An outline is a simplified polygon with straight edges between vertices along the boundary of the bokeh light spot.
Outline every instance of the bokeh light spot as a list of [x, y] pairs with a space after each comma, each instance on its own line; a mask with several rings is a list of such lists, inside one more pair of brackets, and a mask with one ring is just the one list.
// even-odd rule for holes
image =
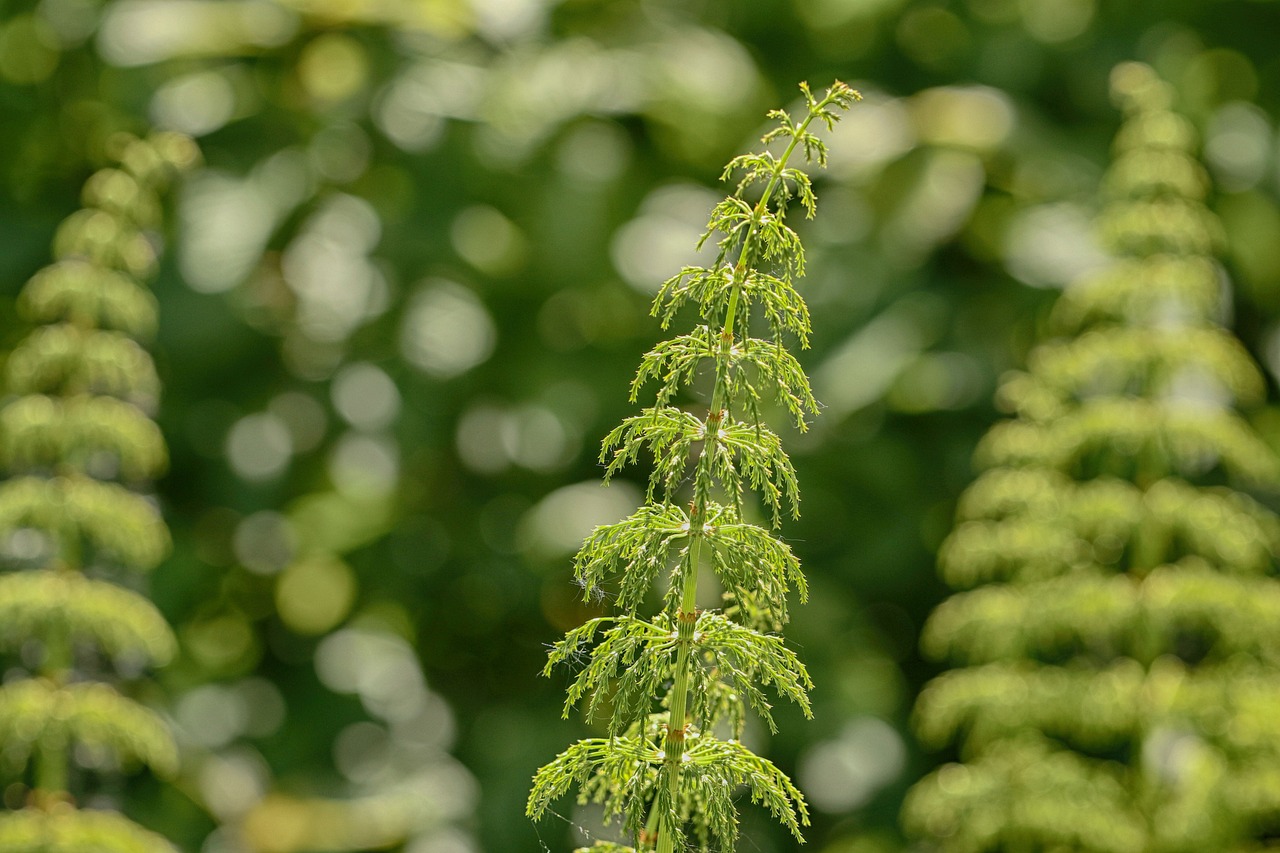
[[400, 394], [395, 384], [383, 370], [369, 363], [362, 362], [347, 365], [334, 377], [331, 394], [335, 409], [350, 424], [364, 430], [379, 430], [393, 423], [400, 410]]
[[461, 210], [450, 227], [451, 242], [456, 252], [468, 263], [485, 274], [496, 277], [512, 275], [523, 267], [527, 256], [527, 241], [522, 231], [509, 219], [495, 208], [485, 205], [475, 205]]
[[395, 443], [386, 437], [348, 433], [340, 438], [330, 456], [328, 468], [331, 480], [339, 491], [354, 498], [365, 499], [385, 497], [395, 489], [399, 478], [399, 451]]
[[157, 126], [198, 137], [219, 129], [231, 119], [236, 109], [236, 95], [234, 87], [226, 75], [217, 71], [202, 71], [172, 79], [159, 88], [151, 100], [150, 113]]
[[605, 183], [618, 177], [631, 159], [632, 145], [625, 131], [613, 122], [593, 121], [578, 126], [570, 131], [561, 142], [556, 153], [557, 166], [565, 174], [584, 183]]
[[296, 549], [296, 537], [288, 520], [278, 513], [271, 511], [260, 511], [243, 519], [237, 526], [232, 541], [233, 550], [239, 562], [252, 572], [266, 575], [278, 573], [292, 560]]
[[1266, 114], [1255, 105], [1241, 102], [1233, 102], [1223, 106], [1214, 113], [1207, 128], [1204, 149], [1205, 157], [1223, 189], [1236, 192], [1246, 190], [1258, 184], [1266, 174], [1274, 155], [1272, 126]]
[[354, 602], [357, 589], [355, 576], [347, 565], [338, 558], [325, 555], [315, 555], [306, 557], [290, 565], [279, 577], [275, 592], [275, 600], [280, 618], [291, 630], [304, 635], [317, 635], [332, 629], [348, 615]]
[[651, 193], [642, 204], [638, 216], [622, 226], [614, 235], [610, 248], [610, 255], [614, 265], [624, 280], [641, 292], [654, 293], [668, 277], [685, 265], [711, 262], [715, 256], [714, 240], [699, 253], [695, 247], [705, 228], [707, 212], [720, 198], [706, 188], [693, 185], [681, 184], [659, 188]]
[[307, 453], [317, 448], [326, 433], [327, 419], [324, 407], [313, 397], [308, 394], [297, 391], [289, 391], [281, 394], [272, 399], [267, 408], [269, 412], [279, 418], [285, 425], [290, 435], [293, 453]]
[[488, 359], [496, 343], [496, 328], [485, 307], [472, 292], [454, 283], [441, 280], [431, 280], [410, 300], [400, 331], [401, 352], [409, 362], [436, 379], [448, 379], [463, 373]]
[[1105, 263], [1108, 258], [1094, 239], [1091, 220], [1085, 211], [1075, 205], [1065, 202], [1030, 208], [1017, 215], [1010, 225], [1005, 238], [1006, 265], [1011, 275], [1023, 282], [1038, 287], [1061, 287]]
[[272, 479], [282, 473], [287, 465], [293, 450], [290, 434], [284, 422], [277, 415], [267, 412], [244, 416], [233, 425], [226, 440], [226, 452], [228, 461], [235, 472], [246, 480], [259, 481]]
[[316, 38], [306, 45], [299, 57], [297, 71], [303, 87], [311, 97], [321, 102], [337, 102], [349, 98], [365, 86], [368, 80], [369, 64], [365, 49], [353, 37], [338, 33], [327, 33]]
[[607, 487], [595, 480], [563, 487], [552, 492], [530, 509], [521, 520], [518, 536], [522, 549], [547, 560], [575, 552], [585, 536], [598, 525], [611, 523], [630, 514], [642, 501], [640, 492], [633, 484], [614, 479]]
[[862, 717], [848, 723], [837, 738], [815, 744], [801, 756], [798, 769], [799, 781], [813, 805], [822, 811], [838, 814], [850, 811], [864, 804], [881, 788], [897, 779], [906, 765], [906, 749], [900, 734], [885, 721], [873, 717]]
[[1094, 0], [1018, 0], [1024, 27], [1031, 36], [1041, 42], [1054, 44], [1068, 41], [1081, 35], [1088, 29], [1096, 10]]

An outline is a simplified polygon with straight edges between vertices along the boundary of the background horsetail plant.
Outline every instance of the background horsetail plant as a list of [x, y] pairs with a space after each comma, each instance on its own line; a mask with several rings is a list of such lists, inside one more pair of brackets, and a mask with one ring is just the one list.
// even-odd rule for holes
[[[124, 585], [128, 575], [153, 569], [169, 550], [169, 533], [153, 501], [139, 491], [167, 465], [166, 446], [152, 417], [159, 389], [153, 361], [137, 340], [151, 337], [156, 327], [156, 301], [141, 283], [155, 272], [157, 256], [152, 230], [160, 225], [159, 193], [178, 170], [194, 163], [198, 151], [187, 137], [158, 133], [145, 140], [121, 135], [113, 140], [120, 166], [97, 171], [84, 186], [85, 207], [61, 223], [54, 242], [55, 262], [35, 275], [17, 298], [19, 311], [41, 326], [22, 341], [6, 360], [5, 383], [10, 400], [0, 413], [0, 454], [10, 476], [0, 487], [0, 531], [6, 574], [0, 575], [0, 647], [19, 656], [23, 670], [10, 667], [0, 692], [0, 773], [27, 786], [26, 806], [0, 814], [0, 849], [27, 851], [173, 851], [167, 840], [108, 810], [78, 810], [76, 803], [95, 791], [85, 771], [107, 771], [141, 763], [164, 775], [175, 771], [178, 754], [167, 726], [159, 715], [127, 695], [122, 683], [146, 666], [166, 663], [177, 645], [165, 620], [147, 598]], [[8, 806], [21, 806], [20, 783], [5, 792]], [[107, 675], [107, 661], [113, 662], [117, 676]]]
[[[594, 619], [565, 635], [551, 650], [547, 672], [557, 664], [587, 659], [569, 687], [564, 713], [583, 703], [589, 716], [606, 715], [607, 737], [581, 740], [536, 773], [527, 808], [529, 816], [540, 819], [552, 802], [577, 785], [579, 801], [603, 804], [606, 820], [619, 819], [636, 846], [601, 842], [608, 850], [732, 847], [738, 831], [734, 795], [743, 786], [798, 838], [808, 816], [803, 796], [784, 773], [740, 743], [747, 704], [773, 729], [767, 687], [809, 711], [807, 670], [775, 633], [786, 623], [788, 591], [805, 596], [805, 581], [791, 549], [765, 528], [748, 522], [747, 489], [758, 492], [776, 529], [784, 510], [797, 513], [796, 475], [777, 435], [764, 424], [763, 400], [773, 396], [800, 430], [816, 405], [803, 369], [782, 343], [788, 332], [806, 346], [810, 328], [807, 310], [793, 283], [804, 271], [804, 248], [785, 220], [788, 204], [796, 199], [809, 217], [817, 205], [808, 175], [790, 164], [794, 154], [825, 166], [826, 146], [810, 129], [816, 120], [829, 128], [860, 95], [838, 81], [819, 99], [804, 84], [805, 113], [797, 120], [777, 109], [768, 115], [778, 123], [761, 141], [785, 146], [779, 156], [767, 150], [732, 159], [722, 177], [741, 176], [734, 192], [713, 208], [701, 245], [715, 238], [719, 252], [711, 268], [687, 267], [663, 285], [652, 308], [665, 330], [686, 304], [695, 306], [702, 324], [646, 353], [630, 390], [633, 403], [647, 382], [657, 381], [656, 404], [627, 419], [605, 438], [601, 458], [607, 479], [647, 451], [654, 457], [646, 501], [632, 516], [592, 531], [575, 558], [575, 574], [587, 598], [614, 591], [619, 615]], [[713, 387], [704, 416], [670, 405], [681, 389], [694, 384], [704, 363], [712, 364]], [[698, 610], [699, 568], [711, 567], [725, 590], [723, 610]], [[661, 612], [649, 620], [638, 615], [655, 584], [666, 585]], [[751, 337], [753, 312], [768, 326], [768, 338]]]
[[1071, 850], [1095, 853], [1181, 853], [1272, 849], [1280, 810], [1280, 690], [1277, 686], [1280, 518], [1245, 492], [1274, 496], [1280, 489], [1280, 460], [1235, 410], [1263, 400], [1266, 382], [1241, 344], [1223, 327], [1231, 297], [1213, 253], [1222, 228], [1203, 203], [1210, 183], [1195, 157], [1193, 126], [1171, 108], [1173, 91], [1146, 66], [1129, 62], [1112, 73], [1113, 95], [1126, 114], [1104, 186], [1110, 196], [1099, 223], [1115, 260], [1069, 286], [1051, 316], [1059, 336], [1032, 351], [1027, 371], [1008, 376], [1000, 395], [1017, 417], [994, 427], [977, 450], [986, 471], [960, 499], [960, 524], [940, 549], [941, 572], [960, 591], [932, 614], [923, 632], [925, 650], [958, 666], [927, 685], [916, 708], [917, 727], [926, 743], [959, 745], [959, 762], [945, 765], [914, 788], [905, 805], [906, 828], [951, 853], [1003, 850]]

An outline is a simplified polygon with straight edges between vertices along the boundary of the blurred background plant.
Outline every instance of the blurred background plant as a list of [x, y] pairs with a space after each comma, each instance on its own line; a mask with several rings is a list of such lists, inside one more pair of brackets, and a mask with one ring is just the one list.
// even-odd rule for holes
[[[906, 721], [916, 691], [936, 670], [915, 651], [921, 622], [945, 594], [933, 566], [980, 437], [993, 420], [996, 377], [1023, 362], [1056, 289], [1105, 259], [1088, 219], [1118, 119], [1108, 102], [1106, 74], [1118, 60], [1145, 59], [1175, 86], [1180, 107], [1200, 131], [1235, 291], [1233, 327], [1270, 376], [1280, 369], [1280, 175], [1276, 172], [1280, 7], [1267, 1], [1101, 4], [1090, 0], [699, 0], [11, 0], [0, 9], [1, 274], [8, 300], [46, 260], [49, 241], [116, 133], [152, 125], [196, 136], [207, 160], [181, 190], [174, 251], [155, 284], [162, 317], [156, 351], [167, 394], [158, 418], [171, 447], [170, 473], [157, 487], [174, 539], [173, 555], [151, 575], [151, 594], [180, 637], [180, 657], [161, 673], [187, 758], [181, 789], [129, 785], [120, 792], [130, 812], [186, 849], [237, 850], [364, 803], [363, 834], [324, 833], [324, 843], [434, 851], [565, 849], [597, 830], [588, 810], [534, 828], [521, 815], [528, 777], [544, 757], [589, 730], [582, 722], [556, 723], [562, 685], [536, 678], [547, 643], [588, 617], [569, 582], [571, 556], [586, 530], [635, 506], [638, 484], [599, 488], [594, 442], [629, 411], [621, 387], [659, 333], [644, 318], [654, 287], [689, 257], [724, 160], [762, 132], [764, 113], [802, 81], [847, 80], [867, 97], [837, 130], [820, 192], [825, 209], [805, 232], [815, 344], [806, 361], [825, 411], [794, 451], [806, 509], [787, 535], [810, 575], [813, 595], [790, 632], [817, 683], [812, 724], [778, 708], [780, 734], [761, 746], [804, 787], [813, 808], [812, 849], [864, 853], [906, 849], [895, 824], [905, 788], [942, 758], [914, 747]], [[450, 794], [434, 817], [395, 811], [395, 794], [416, 785]], [[782, 851], [792, 842], [748, 817], [742, 844]], [[1250, 417], [1269, 442], [1280, 432], [1277, 411], [1264, 407]], [[385, 685], [401, 678], [415, 699], [393, 709]], [[20, 326], [5, 323], [5, 351], [20, 340]]]
[[177, 745], [165, 720], [153, 707], [156, 692], [136, 683], [148, 667], [168, 664], [177, 647], [173, 630], [137, 585], [137, 575], [155, 569], [169, 552], [170, 534], [148, 489], [167, 464], [166, 444], [154, 420], [160, 389], [153, 359], [138, 341], [154, 337], [157, 305], [144, 282], [156, 273], [162, 195], [176, 172], [195, 166], [199, 153], [189, 138], [173, 133], [152, 134], [145, 140], [119, 133], [107, 140], [111, 165], [94, 173], [84, 185], [83, 206], [60, 223], [53, 244], [54, 262], [37, 272], [21, 291], [17, 305], [25, 320], [38, 324], [8, 355], [4, 375], [5, 405], [0, 411], [0, 451], [8, 476], [0, 486], [0, 535], [9, 572], [0, 575], [0, 643], [13, 659], [0, 689], [0, 719], [6, 811], [0, 814], [0, 848], [11, 850], [127, 849], [165, 853], [174, 849], [164, 838], [120, 815], [113, 791], [121, 772], [146, 768], [168, 779], [178, 770]]
[[1229, 314], [1227, 280], [1212, 254], [1221, 241], [1221, 225], [1201, 204], [1209, 188], [1190, 124], [1173, 109], [1173, 90], [1146, 65], [1127, 61], [1112, 73], [1112, 95], [1125, 114], [1104, 181], [1107, 203], [1098, 216], [1098, 230], [1116, 260], [1071, 282], [1050, 317], [1054, 337], [1030, 352], [1027, 371], [1011, 371], [1002, 382], [998, 399], [1017, 417], [994, 426], [979, 445], [978, 460], [987, 470], [961, 497], [958, 525], [939, 550], [944, 578], [960, 591], [935, 610], [924, 627], [924, 649], [957, 667], [926, 685], [917, 706], [917, 731], [934, 748], [956, 743], [960, 761], [946, 764], [911, 790], [905, 812], [908, 829], [953, 851], [978, 851], [1027, 845], [1098, 851], [1248, 850], [1274, 833], [1280, 808], [1272, 756], [1276, 748], [1274, 615], [1280, 584], [1270, 574], [1280, 550], [1280, 517], [1247, 495], [1280, 492], [1280, 459], [1235, 411], [1261, 402], [1265, 386], [1261, 372], [1222, 323]]

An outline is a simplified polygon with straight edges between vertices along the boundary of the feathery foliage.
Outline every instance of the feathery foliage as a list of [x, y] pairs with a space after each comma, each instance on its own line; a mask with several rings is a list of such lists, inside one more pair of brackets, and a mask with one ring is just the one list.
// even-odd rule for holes
[[114, 141], [119, 167], [99, 171], [85, 184], [85, 207], [63, 222], [54, 240], [55, 263], [33, 276], [16, 303], [26, 319], [42, 325], [17, 345], [5, 364], [5, 384], [12, 397], [0, 413], [0, 457], [10, 476], [0, 486], [0, 538], [12, 572], [0, 576], [0, 645], [7, 651], [22, 650], [32, 672], [0, 688], [0, 771], [29, 785], [28, 807], [0, 816], [0, 851], [172, 851], [168, 842], [114, 813], [76, 810], [71, 771], [73, 756], [85, 767], [147, 766], [162, 776], [177, 770], [177, 749], [164, 719], [129, 697], [121, 686], [104, 683], [97, 662], [104, 656], [126, 672], [169, 661], [177, 646], [170, 627], [146, 597], [106, 579], [153, 569], [167, 554], [170, 535], [152, 499], [137, 491], [166, 469], [167, 455], [162, 435], [150, 415], [158, 400], [159, 384], [153, 362], [139, 341], [156, 331], [156, 301], [141, 282], [155, 272], [160, 216], [159, 194], [178, 172], [194, 163], [198, 153], [189, 138], [160, 132], [146, 139], [123, 136]]
[[1016, 417], [993, 428], [979, 447], [978, 462], [988, 469], [961, 498], [958, 525], [939, 553], [943, 577], [961, 591], [934, 612], [924, 630], [925, 651], [958, 666], [926, 686], [916, 709], [917, 730], [927, 744], [957, 746], [960, 759], [929, 776], [910, 793], [904, 810], [908, 829], [946, 851], [1057, 850], [1133, 853], [1254, 850], [1280, 826], [1278, 640], [1280, 517], [1238, 488], [1252, 488], [1273, 495], [1280, 486], [1280, 461], [1232, 406], [1259, 403], [1264, 380], [1240, 344], [1222, 327], [1227, 297], [1212, 253], [1221, 229], [1204, 204], [1209, 182], [1193, 155], [1194, 131], [1171, 107], [1172, 90], [1147, 67], [1129, 62], [1114, 69], [1112, 93], [1126, 115], [1107, 177], [1100, 231], [1116, 260], [1066, 289], [1051, 318], [1061, 337], [1036, 348], [1025, 371], [1006, 378], [999, 399]]
[[[798, 838], [808, 815], [803, 795], [780, 770], [739, 743], [748, 705], [774, 730], [768, 689], [808, 710], [808, 672], [775, 632], [786, 622], [788, 591], [807, 592], [798, 562], [787, 545], [767, 530], [748, 522], [748, 490], [760, 496], [776, 529], [784, 510], [797, 514], [799, 497], [795, 473], [776, 433], [764, 425], [770, 398], [801, 430], [817, 406], [803, 370], [781, 341], [788, 332], [807, 345], [810, 317], [792, 282], [804, 272], [804, 248], [785, 220], [789, 202], [796, 199], [809, 217], [817, 204], [808, 175], [788, 163], [799, 148], [810, 162], [825, 165], [826, 146], [809, 128], [816, 120], [829, 128], [860, 95], [838, 81], [819, 99], [802, 84], [806, 110], [798, 122], [782, 110], [769, 113], [778, 124], [762, 142], [785, 142], [784, 152], [743, 155], [730, 162], [722, 177], [741, 177], [733, 193], [713, 208], [701, 245], [713, 240], [719, 251], [711, 268], [687, 267], [662, 285], [652, 310], [665, 330], [688, 303], [704, 323], [646, 353], [629, 392], [633, 403], [647, 383], [657, 382], [656, 404], [623, 421], [604, 440], [600, 458], [607, 479], [644, 457], [652, 458], [646, 505], [621, 522], [598, 527], [587, 537], [575, 560], [575, 574], [588, 600], [604, 592], [615, 592], [619, 616], [590, 620], [552, 647], [546, 673], [560, 664], [586, 661], [569, 686], [564, 713], [581, 704], [591, 719], [604, 718], [608, 736], [580, 741], [536, 773], [526, 812], [536, 819], [574, 786], [581, 802], [603, 803], [607, 819], [619, 818], [634, 846], [602, 841], [599, 851], [731, 848], [738, 833], [735, 799], [742, 788]], [[728, 605], [723, 612], [697, 608], [699, 572], [705, 563], [720, 578]], [[708, 364], [715, 378], [709, 404], [691, 411], [672, 405], [681, 390], [692, 384]], [[637, 615], [653, 585], [667, 583], [662, 613], [649, 620]], [[753, 313], [768, 323], [770, 339], [750, 336]]]

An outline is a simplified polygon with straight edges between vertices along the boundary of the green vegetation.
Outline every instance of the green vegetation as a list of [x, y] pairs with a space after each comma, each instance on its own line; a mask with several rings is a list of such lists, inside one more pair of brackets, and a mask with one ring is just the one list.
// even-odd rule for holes
[[[1000, 415], [991, 403], [1002, 375], [1030, 364], [1019, 428], [1063, 405], [1051, 443], [1104, 430], [1110, 441], [1080, 449], [1090, 465], [1115, 467], [1114, 495], [1057, 457], [1036, 465], [1083, 489], [1079, 507], [1115, 506], [1098, 525], [1138, 524], [1101, 591], [1097, 611], [1063, 594], [1062, 644], [1105, 635], [1136, 612], [1149, 648], [1096, 649], [1074, 686], [1126, 656], [1149, 674], [1186, 668], [1189, 685], [1223, 648], [1264, 647], [1270, 597], [1217, 582], [1275, 577], [1267, 513], [1279, 509], [1255, 440], [1280, 448], [1275, 376], [1280, 375], [1280, 64], [1274, 59], [1280, 2], [1112, 3], [1078, 0], [11, 0], [0, 10], [0, 375], [26, 371], [72, 339], [40, 332], [40, 354], [25, 343], [33, 328], [63, 325], [22, 287], [41, 274], [64, 219], [118, 191], [120, 134], [177, 133], [197, 140], [204, 159], [161, 194], [165, 215], [143, 241], [90, 228], [128, 266], [165, 241], [153, 275], [94, 275], [75, 286], [102, 337], [78, 366], [165, 392], [152, 417], [168, 452], [116, 394], [4, 393], [0, 408], [25, 425], [4, 487], [23, 502], [43, 495], [55, 449], [98, 442], [81, 480], [126, 486], [145, 502], [82, 491], [58, 509], [87, 523], [79, 563], [95, 594], [71, 605], [42, 571], [53, 538], [26, 524], [0, 536], [0, 684], [27, 703], [45, 660], [39, 638], [77, 606], [121, 615], [141, 591], [173, 633], [147, 650], [123, 634], [76, 641], [70, 685], [104, 685], [158, 716], [179, 746], [173, 777], [72, 738], [65, 785], [82, 815], [123, 816], [190, 853], [479, 853], [557, 853], [605, 839], [640, 840], [573, 788], [534, 823], [525, 816], [531, 775], [570, 743], [624, 734], [636, 703], [659, 715], [672, 682], [585, 692], [564, 720], [565, 691], [591, 662], [588, 645], [545, 678], [546, 643], [603, 616], [662, 621], [670, 564], [600, 579], [601, 600], [575, 587], [573, 556], [593, 529], [629, 517], [645, 500], [653, 456], [646, 446], [601, 489], [597, 440], [646, 405], [706, 420], [714, 359], [664, 394], [665, 372], [720, 345], [692, 295], [666, 335], [644, 315], [665, 280], [684, 266], [714, 267], [718, 235], [696, 253], [724, 163], [760, 138], [770, 106], [805, 115], [795, 80], [848, 80], [865, 98], [828, 134], [820, 217], [786, 217], [804, 245], [811, 346], [801, 357], [821, 413], [799, 434], [771, 376], [746, 368], [804, 494], [802, 515], [773, 530], [771, 499], [744, 477], [741, 552], [781, 542], [803, 566], [810, 599], [784, 633], [814, 682], [807, 708], [754, 677], [742, 699], [742, 743], [786, 773], [806, 798], [805, 848], [820, 853], [901, 853], [945, 845], [940, 835], [909, 840], [899, 822], [908, 789], [943, 764], [968, 760], [963, 729], [940, 750], [921, 743], [910, 714], [942, 663], [920, 653], [922, 626], [951, 590], [938, 576], [938, 553], [973, 475], [973, 450]], [[1201, 245], [1162, 266], [1135, 243], [1112, 269], [1091, 221], [1121, 115], [1107, 96], [1110, 69], [1128, 59], [1151, 65], [1201, 145], [1136, 158], [1105, 182], [1115, 199], [1152, 174], [1168, 184], [1160, 220]], [[1234, 811], [1253, 784], [1211, 722], [1178, 718], [1156, 733], [1054, 753], [1095, 762], [1133, 798], [1137, 776], [1184, 753], [1227, 762], [1218, 800], [1195, 813], [1273, 844], [1267, 818]], [[1151, 367], [1218, 380], [1169, 379], [1183, 397], [1226, 380], [1238, 425], [1149, 417], [1133, 375]], [[1068, 661], [995, 617], [928, 647], [957, 666]], [[0, 814], [37, 818], [38, 749], [0, 749]], [[786, 853], [799, 841], [743, 788], [732, 793], [740, 851]], [[1210, 554], [1200, 597], [1158, 611], [1125, 595], [1131, 571], [1148, 593], [1188, 570], [1174, 549]], [[749, 579], [702, 542], [698, 605], [748, 625], [719, 594]], [[1211, 323], [1166, 336], [1147, 280], [1159, 280]], [[1076, 526], [994, 545], [1056, 565]], [[1178, 614], [1211, 599], [1231, 642], [1199, 635]], [[1231, 453], [1170, 489], [1160, 466], [1189, 464], [1206, 445]], [[1124, 472], [1111, 449], [1158, 435], [1156, 458]], [[1137, 205], [1113, 221], [1135, 240], [1161, 240]], [[1102, 376], [1087, 423], [1075, 395], [1077, 370]], [[633, 405], [622, 394], [648, 351], [656, 360]], [[961, 535], [944, 550], [947, 572], [988, 571], [962, 559]], [[1098, 337], [1131, 308], [1149, 327]], [[686, 516], [697, 463], [690, 461], [673, 507]], [[973, 592], [1022, 582], [974, 576], [957, 585]], [[749, 316], [755, 336], [775, 344], [758, 300]], [[1016, 674], [989, 684], [994, 694], [1029, 689]], [[788, 598], [778, 584], [757, 592], [767, 610]], [[1067, 284], [1107, 267], [1094, 292]], [[145, 534], [159, 507], [171, 539]], [[1194, 254], [1232, 287], [1213, 290]], [[748, 394], [733, 418], [752, 423]], [[733, 507], [721, 483], [709, 500]]]
[[909, 828], [956, 853], [1031, 846], [1117, 853], [1255, 850], [1280, 815], [1275, 754], [1279, 750], [1274, 632], [1280, 583], [1271, 575], [1280, 547], [1280, 517], [1241, 490], [1280, 491], [1280, 460], [1232, 406], [1257, 406], [1265, 381], [1239, 342], [1221, 325], [1228, 309], [1221, 269], [1212, 258], [1222, 227], [1203, 205], [1210, 182], [1194, 156], [1195, 130], [1171, 107], [1175, 92], [1148, 67], [1130, 62], [1112, 73], [1112, 93], [1125, 114], [1104, 184], [1108, 202], [1097, 222], [1116, 260], [1069, 285], [1051, 316], [1057, 336], [1031, 351], [1027, 370], [1006, 376], [999, 398], [1017, 417], [994, 427], [978, 447], [985, 472], [960, 498], [960, 524], [943, 545], [939, 560], [947, 582], [964, 590], [936, 609], [923, 633], [928, 652], [961, 666], [927, 685], [917, 707], [918, 730], [928, 744], [958, 742], [961, 761], [941, 767], [914, 790], [905, 806]]
[[0, 575], [0, 640], [7, 651], [20, 651], [25, 677], [9, 676], [0, 692], [0, 738], [5, 776], [27, 782], [8, 789], [8, 802], [25, 798], [25, 807], [0, 814], [0, 848], [9, 851], [173, 851], [168, 841], [115, 813], [75, 808], [90, 788], [80, 776], [143, 764], [164, 777], [177, 772], [177, 747], [162, 716], [106, 681], [105, 664], [134, 679], [144, 666], [166, 664], [177, 647], [169, 624], [145, 596], [123, 585], [133, 573], [152, 571], [170, 550], [169, 532], [152, 499], [139, 492], [167, 466], [166, 445], [153, 419], [160, 389], [153, 360], [138, 342], [155, 336], [157, 302], [143, 284], [156, 270], [155, 230], [161, 225], [160, 195], [176, 173], [194, 166], [198, 151], [189, 138], [161, 132], [142, 140], [121, 135], [110, 140], [118, 166], [97, 171], [85, 185], [82, 209], [61, 223], [54, 242], [55, 263], [37, 272], [20, 294], [17, 306], [26, 319], [39, 325], [8, 356], [4, 380], [10, 399], [0, 412], [0, 452], [10, 477], [0, 485], [0, 531], [16, 571]]
[[[796, 199], [809, 218], [817, 211], [809, 175], [789, 163], [794, 153], [825, 166], [828, 146], [809, 129], [816, 120], [830, 129], [859, 94], [838, 81], [819, 100], [802, 84], [806, 111], [798, 121], [780, 109], [769, 114], [778, 124], [761, 142], [779, 141], [783, 151], [744, 155], [729, 161], [721, 180], [739, 179], [734, 193], [714, 207], [699, 246], [714, 239], [718, 251], [711, 267], [686, 267], [663, 284], [651, 311], [667, 329], [684, 305], [694, 306], [703, 324], [652, 349], [643, 359], [629, 396], [634, 403], [647, 381], [659, 382], [656, 405], [628, 418], [605, 438], [600, 458], [607, 480], [648, 450], [654, 460], [645, 504], [624, 521], [598, 527], [588, 536], [575, 560], [575, 577], [586, 599], [613, 597], [622, 615], [592, 619], [551, 648], [547, 669], [588, 658], [570, 686], [563, 714], [584, 703], [590, 718], [611, 703], [606, 737], [581, 740], [536, 773], [527, 812], [539, 819], [550, 804], [576, 784], [580, 801], [604, 803], [606, 818], [619, 817], [636, 847], [604, 843], [609, 850], [731, 848], [739, 832], [734, 794], [742, 786], [798, 839], [809, 814], [803, 797], [785, 773], [741, 743], [748, 705], [777, 731], [763, 687], [772, 688], [810, 714], [808, 672], [775, 632], [788, 621], [787, 593], [807, 597], [807, 585], [790, 547], [750, 520], [744, 491], [759, 492], [776, 529], [785, 508], [798, 517], [798, 484], [779, 437], [767, 426], [764, 405], [772, 397], [799, 430], [818, 408], [803, 368], [781, 343], [788, 334], [808, 346], [809, 312], [793, 283], [805, 270], [804, 247], [785, 219], [789, 202]], [[668, 404], [693, 383], [709, 362], [713, 378], [705, 418]], [[714, 569], [727, 605], [723, 610], [699, 608], [699, 577], [705, 564]], [[657, 580], [665, 585], [663, 611], [651, 621], [636, 615]], [[770, 338], [751, 336], [753, 308], [765, 317]]]

